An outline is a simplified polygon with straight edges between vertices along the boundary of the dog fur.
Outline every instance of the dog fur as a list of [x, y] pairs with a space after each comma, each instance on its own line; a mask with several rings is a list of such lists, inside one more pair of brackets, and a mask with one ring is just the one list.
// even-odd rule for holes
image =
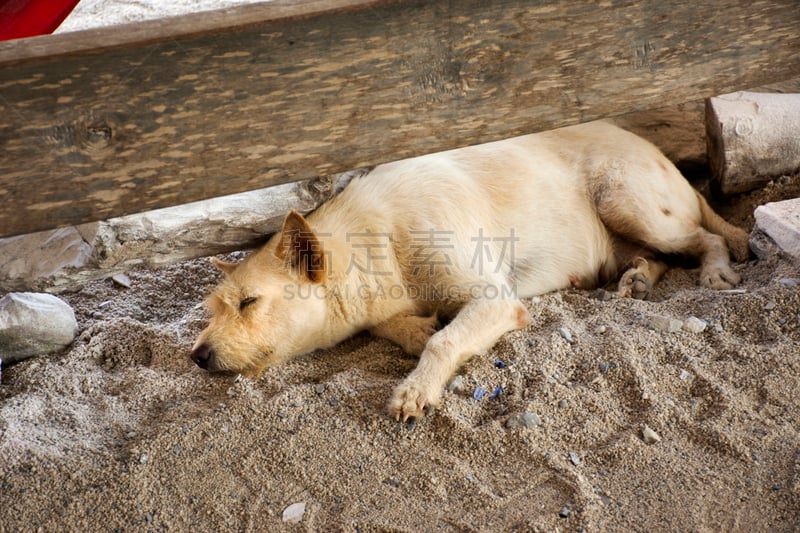
[[398, 419], [421, 416], [427, 407], [438, 405], [445, 382], [473, 355], [488, 350], [504, 333], [527, 325], [531, 317], [521, 299], [568, 287], [593, 288], [619, 278], [618, 296], [643, 298], [667, 268], [657, 254], [680, 254], [700, 260], [700, 284], [711, 289], [730, 289], [741, 280], [729, 263], [729, 252], [739, 261], [749, 257], [747, 233], [721, 219], [656, 147], [633, 134], [606, 123], [597, 122], [381, 165], [365, 177], [354, 180], [342, 193], [306, 218], [295, 212], [288, 214], [281, 232], [239, 265], [213, 260], [227, 275], [206, 301], [212, 317], [193, 348], [191, 358], [206, 370], [239, 372], [257, 377], [268, 367], [303, 353], [331, 346], [363, 330], [388, 339], [419, 358], [417, 367], [394, 391], [388, 403], [389, 413]]

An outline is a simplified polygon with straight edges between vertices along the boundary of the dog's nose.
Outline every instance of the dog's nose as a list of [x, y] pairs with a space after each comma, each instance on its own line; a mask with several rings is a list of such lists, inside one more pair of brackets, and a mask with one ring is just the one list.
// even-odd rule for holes
[[208, 370], [215, 356], [214, 351], [206, 344], [202, 344], [194, 349], [191, 354], [191, 360], [201, 368]]

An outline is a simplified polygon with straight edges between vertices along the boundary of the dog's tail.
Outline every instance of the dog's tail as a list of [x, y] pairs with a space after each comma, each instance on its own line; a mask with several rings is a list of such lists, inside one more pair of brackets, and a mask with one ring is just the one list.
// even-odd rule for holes
[[739, 262], [747, 260], [750, 256], [749, 237], [747, 233], [740, 228], [729, 223], [713, 210], [703, 195], [695, 190], [700, 206], [702, 226], [707, 230], [724, 238], [733, 257]]

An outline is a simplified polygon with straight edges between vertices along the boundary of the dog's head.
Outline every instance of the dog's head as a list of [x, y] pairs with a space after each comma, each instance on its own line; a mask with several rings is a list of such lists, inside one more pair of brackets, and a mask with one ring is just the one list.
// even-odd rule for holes
[[324, 284], [326, 277], [326, 264], [321, 242], [301, 215], [292, 211], [287, 217], [280, 233], [275, 235], [262, 249], [238, 264], [212, 259], [213, 263], [225, 273], [225, 278], [205, 301], [211, 317], [208, 327], [202, 331], [192, 350], [191, 359], [200, 367], [210, 371], [230, 371], [258, 377], [264, 369], [291, 357], [318, 348], [314, 341], [324, 327], [326, 312]]

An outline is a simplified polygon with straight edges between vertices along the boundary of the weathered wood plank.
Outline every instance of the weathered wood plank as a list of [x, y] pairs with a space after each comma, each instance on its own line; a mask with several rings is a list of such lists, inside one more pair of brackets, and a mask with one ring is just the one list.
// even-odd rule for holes
[[699, 5], [676, 0], [653, 0], [594, 2], [497, 0], [278, 2], [211, 14], [13, 42], [0, 47], [0, 236], [95, 220], [197, 200], [631, 111], [655, 107], [780, 80], [800, 75], [800, 10], [795, 0], [715, 0]]

